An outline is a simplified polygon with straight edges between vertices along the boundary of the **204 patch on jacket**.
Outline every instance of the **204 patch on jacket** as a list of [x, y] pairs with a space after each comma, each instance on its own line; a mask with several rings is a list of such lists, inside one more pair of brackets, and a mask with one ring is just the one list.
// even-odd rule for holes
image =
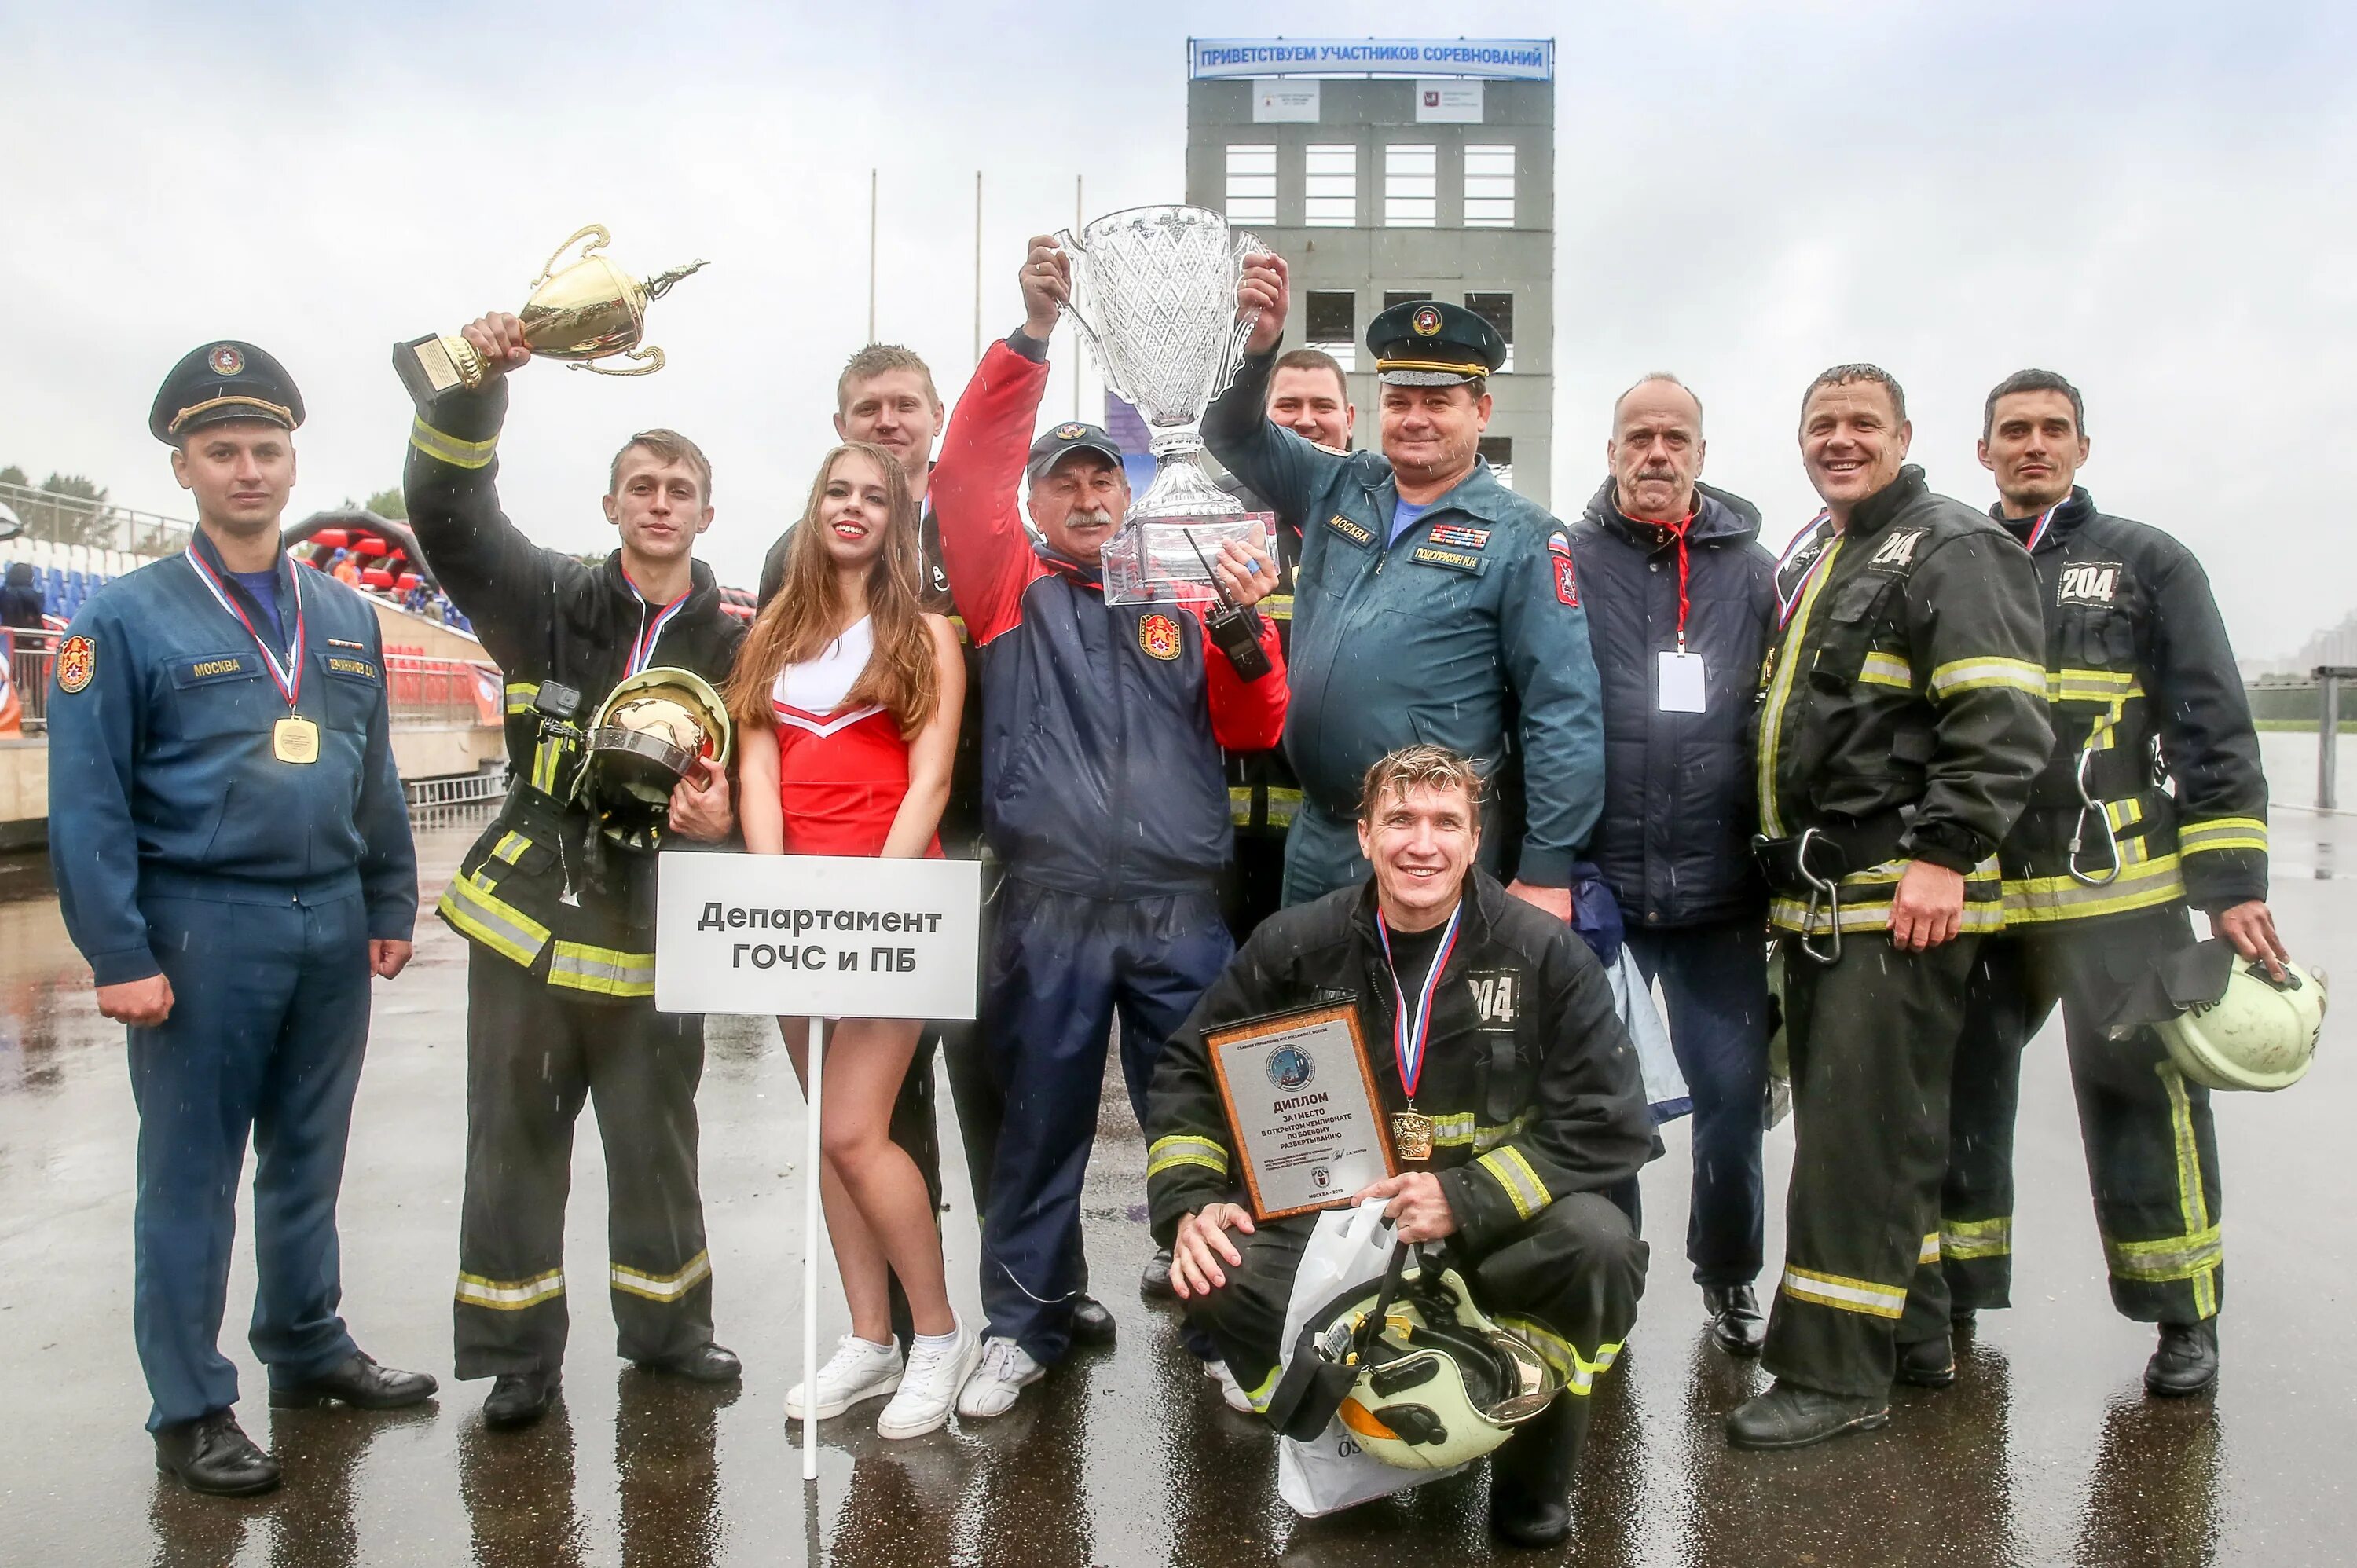
[[1512, 969], [1476, 971], [1468, 975], [1468, 983], [1474, 1003], [1479, 1030], [1510, 1033], [1515, 1026], [1522, 978], [1521, 972]]

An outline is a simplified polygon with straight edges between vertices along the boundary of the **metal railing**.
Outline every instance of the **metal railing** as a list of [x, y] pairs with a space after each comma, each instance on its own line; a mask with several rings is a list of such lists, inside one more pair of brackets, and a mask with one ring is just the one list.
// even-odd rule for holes
[[414, 780], [404, 783], [405, 797], [413, 812], [456, 811], [496, 803], [505, 797], [511, 772], [504, 764], [486, 768], [475, 774]]
[[8, 633], [14, 643], [9, 673], [19, 702], [23, 729], [28, 734], [46, 730], [46, 703], [51, 682], [55, 653], [56, 633], [12, 628]]
[[0, 501], [8, 505], [26, 526], [25, 538], [68, 545], [81, 545], [151, 556], [174, 554], [186, 547], [194, 525], [189, 521], [103, 500], [94, 500], [28, 486], [0, 482]]

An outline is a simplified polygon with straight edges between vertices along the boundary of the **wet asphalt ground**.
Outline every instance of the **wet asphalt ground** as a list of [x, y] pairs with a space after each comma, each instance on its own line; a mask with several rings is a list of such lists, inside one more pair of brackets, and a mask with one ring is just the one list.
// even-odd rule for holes
[[[98, 1017], [38, 858], [0, 865], [0, 1564], [1399, 1564], [1559, 1560], [1491, 1550], [1480, 1470], [1323, 1521], [1298, 1522], [1275, 1496], [1272, 1439], [1228, 1411], [1178, 1344], [1173, 1315], [1140, 1302], [1133, 1283], [1150, 1249], [1142, 1217], [1143, 1144], [1111, 1080], [1086, 1201], [1092, 1273], [1122, 1328], [1118, 1350], [1080, 1356], [1000, 1420], [894, 1444], [875, 1438], [872, 1404], [822, 1427], [821, 1479], [806, 1490], [781, 1397], [799, 1371], [802, 1100], [769, 1024], [716, 1020], [703, 1092], [704, 1173], [721, 1339], [746, 1358], [743, 1390], [720, 1395], [634, 1371], [614, 1358], [610, 1319], [595, 1290], [578, 1291], [562, 1410], [523, 1434], [488, 1433], [477, 1412], [486, 1385], [447, 1383], [463, 1115], [463, 945], [430, 920], [409, 973], [381, 987], [341, 1207], [346, 1314], [362, 1345], [384, 1361], [444, 1376], [440, 1401], [412, 1412], [271, 1412], [242, 1327], [253, 1281], [242, 1228], [222, 1347], [242, 1369], [242, 1420], [285, 1461], [285, 1487], [248, 1502], [197, 1498], [155, 1474], [131, 1333], [132, 1114], [119, 1029]], [[1950, 1391], [1900, 1391], [1887, 1431], [1781, 1457], [1728, 1452], [1719, 1423], [1762, 1379], [1714, 1350], [1681, 1254], [1687, 1148], [1682, 1122], [1644, 1179], [1653, 1273], [1631, 1346], [1604, 1387], [1565, 1562], [1600, 1564], [2327, 1563], [2357, 1559], [2357, 1335], [2352, 1334], [2352, 1024], [2339, 1015], [2311, 1078], [2287, 1094], [2219, 1098], [2229, 1261], [2222, 1380], [2213, 1398], [2150, 1402], [2138, 1382], [2151, 1332], [2111, 1312], [2056, 1026], [2025, 1062], [2015, 1309], [1985, 1315]], [[2276, 911], [2297, 953], [2341, 975], [2357, 972], [2357, 822], [2285, 810], [2276, 817]], [[568, 1247], [576, 1280], [596, 1280], [603, 1256], [603, 1167], [594, 1134], [579, 1140]], [[946, 1234], [963, 1311], [975, 1305], [974, 1218], [953, 1147]], [[2268, 736], [2280, 800], [2310, 800], [2313, 740]], [[475, 829], [459, 822], [420, 833], [429, 903]], [[1790, 1124], [1770, 1137], [1770, 1287], [1775, 1280]], [[846, 1326], [831, 1295], [822, 1338]]]

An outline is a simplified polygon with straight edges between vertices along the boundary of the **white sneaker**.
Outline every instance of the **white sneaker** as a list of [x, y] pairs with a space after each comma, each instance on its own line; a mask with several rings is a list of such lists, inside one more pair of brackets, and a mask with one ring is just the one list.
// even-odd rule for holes
[[898, 1391], [880, 1415], [876, 1427], [879, 1436], [888, 1440], [913, 1438], [937, 1430], [944, 1424], [963, 1388], [983, 1356], [981, 1337], [961, 1321], [947, 1344], [928, 1344], [920, 1338], [913, 1342]]
[[984, 1343], [978, 1366], [965, 1381], [957, 1397], [956, 1408], [962, 1418], [988, 1418], [1002, 1414], [1013, 1407], [1021, 1390], [1043, 1377], [1046, 1369], [1009, 1337], [992, 1337]]
[[[897, 1344], [877, 1345], [848, 1333], [841, 1337], [834, 1352], [817, 1372], [817, 1417], [822, 1420], [839, 1415], [856, 1403], [895, 1392], [903, 1380], [901, 1355]], [[785, 1406], [787, 1420], [805, 1420], [805, 1387], [798, 1381], [787, 1392]]]
[[1256, 1413], [1252, 1400], [1223, 1360], [1203, 1362], [1204, 1374], [1217, 1384], [1227, 1407], [1240, 1413]]

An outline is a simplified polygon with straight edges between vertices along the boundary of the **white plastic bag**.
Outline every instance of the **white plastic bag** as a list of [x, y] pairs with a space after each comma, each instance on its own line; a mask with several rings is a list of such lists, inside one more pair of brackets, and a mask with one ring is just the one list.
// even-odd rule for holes
[[[1457, 1471], [1412, 1471], [1387, 1465], [1364, 1453], [1337, 1417], [1314, 1442], [1279, 1439], [1278, 1493], [1283, 1501], [1303, 1518], [1318, 1518], [1442, 1477]], [[1310, 1317], [1345, 1293], [1380, 1281], [1395, 1243], [1394, 1229], [1383, 1221], [1383, 1200], [1372, 1200], [1355, 1208], [1330, 1210], [1321, 1215], [1295, 1279], [1281, 1344], [1285, 1362]]]
[[1690, 1113], [1692, 1107], [1691, 1093], [1679, 1067], [1666, 1028], [1653, 1003], [1652, 990], [1624, 944], [1608, 971], [1616, 1007], [1638, 1057], [1647, 1101], [1656, 1125]]

